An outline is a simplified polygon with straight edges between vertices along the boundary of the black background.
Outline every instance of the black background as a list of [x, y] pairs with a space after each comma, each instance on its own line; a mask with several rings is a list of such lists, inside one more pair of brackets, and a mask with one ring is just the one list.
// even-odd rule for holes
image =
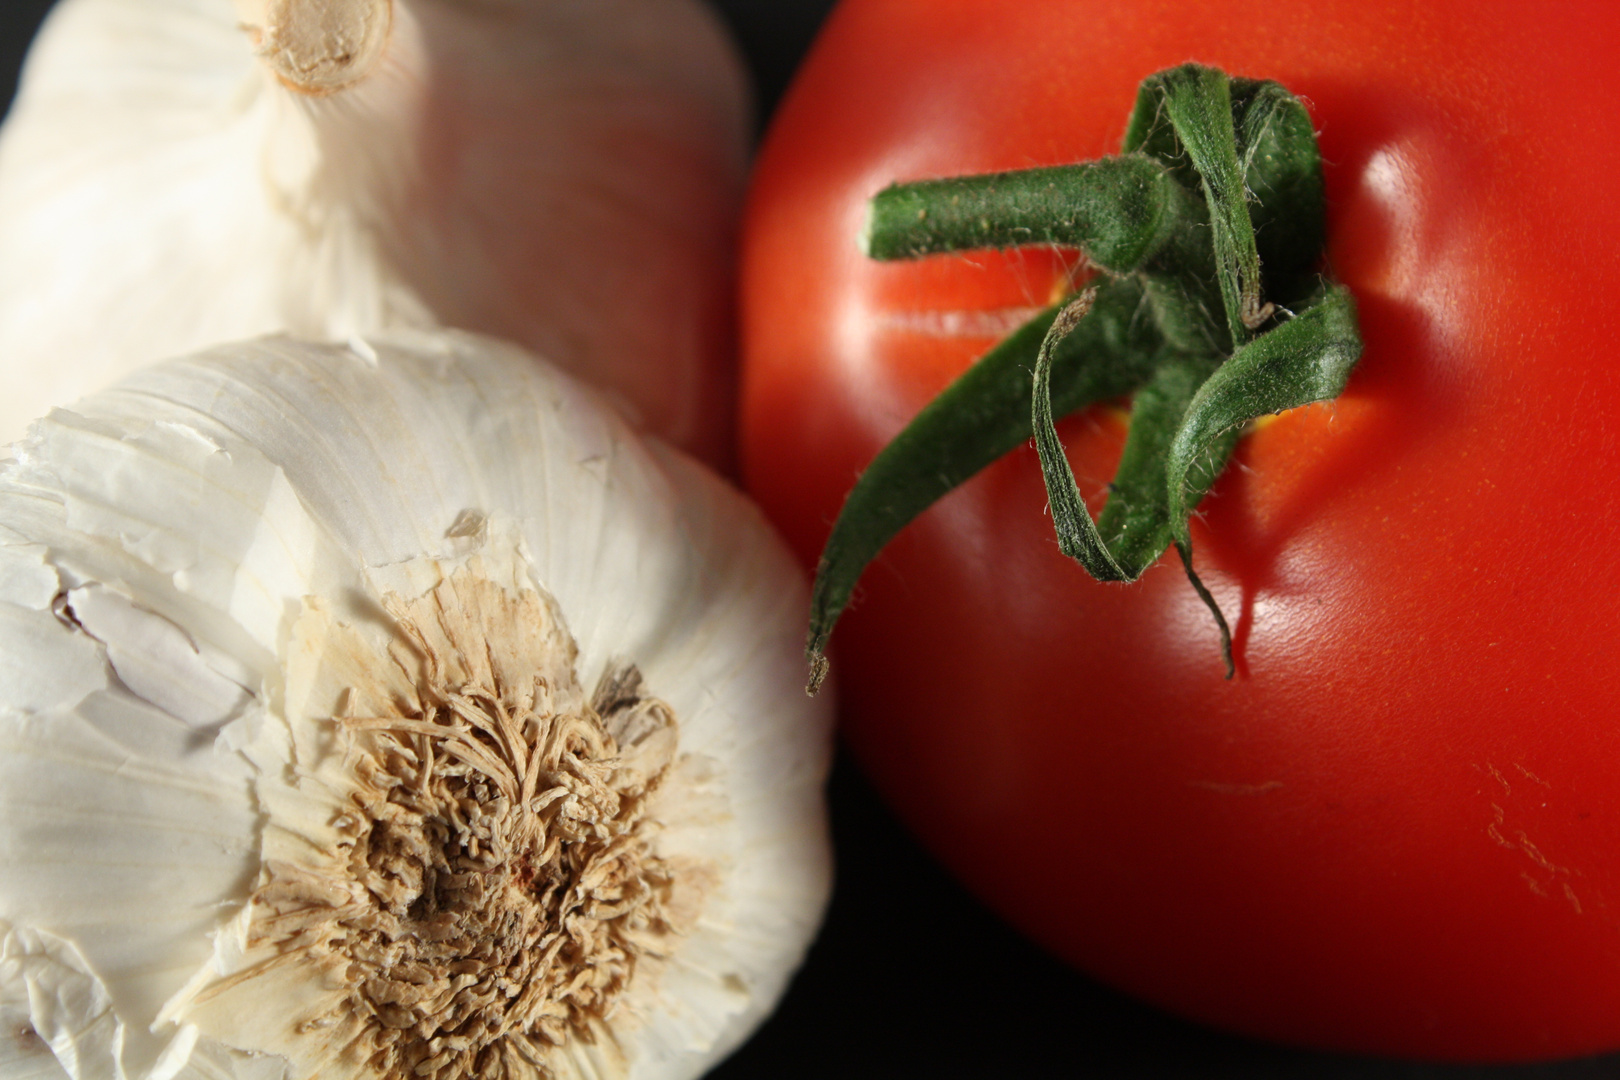
[[[1590, 1080], [1620, 1076], [1620, 1056], [1536, 1066], [1444, 1066], [1337, 1056], [1264, 1045], [1206, 1030], [1120, 996], [1045, 957], [998, 922], [933, 865], [896, 823], [848, 761], [840, 757], [831, 783], [831, 799], [838, 854], [838, 885], [825, 929], [775, 1017], [712, 1076], [717, 1080], [851, 1080], [1120, 1077], [1382, 1080]], [[755, 72], [763, 124], [832, 3], [828, 0], [717, 0]], [[0, 93], [8, 102], [24, 49], [50, 0], [0, 0]]]

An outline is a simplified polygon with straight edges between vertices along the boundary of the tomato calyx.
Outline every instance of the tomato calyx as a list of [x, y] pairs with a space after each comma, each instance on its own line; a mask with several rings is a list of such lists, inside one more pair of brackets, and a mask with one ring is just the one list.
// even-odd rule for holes
[[[1053, 306], [1004, 339], [940, 394], [873, 460], [848, 497], [817, 564], [807, 651], [812, 695], [827, 673], [826, 643], [865, 566], [914, 516], [996, 459], [1034, 437], [1060, 548], [1100, 581], [1134, 581], [1174, 543], [1189, 580], [1217, 622], [1228, 679], [1233, 673], [1230, 629], [1215, 599], [1194, 570], [1188, 520], [1252, 419], [1338, 396], [1362, 350], [1352, 296], [1320, 273], [1325, 232], [1320, 155], [1309, 115], [1300, 101], [1275, 82], [1229, 77], [1217, 69], [1190, 64], [1153, 74], [1141, 84], [1120, 155], [1080, 164], [892, 185], [873, 198], [862, 244], [874, 259], [901, 259], [980, 249], [1040, 245], [1080, 248], [1099, 275], [1098, 283]], [[1093, 403], [1130, 396], [1132, 421], [1105, 507], [1095, 522], [1084, 505], [1053, 421]]]

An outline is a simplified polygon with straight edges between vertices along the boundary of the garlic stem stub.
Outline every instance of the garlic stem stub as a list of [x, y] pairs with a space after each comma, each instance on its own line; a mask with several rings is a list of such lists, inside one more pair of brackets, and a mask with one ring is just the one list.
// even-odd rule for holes
[[0, 133], [0, 375], [10, 391], [0, 403], [0, 443], [20, 437], [28, 422], [149, 362], [275, 331], [336, 341], [389, 328], [459, 327], [511, 340], [602, 387], [638, 425], [715, 464], [730, 455], [732, 242], [750, 127], [746, 74], [722, 25], [700, 0], [60, 0], [29, 53], [13, 109]]
[[36, 423], [0, 466], [0, 1080], [24, 1078], [681, 1078], [697, 1076], [737, 1045], [773, 1006], [817, 926], [829, 891], [830, 862], [821, 789], [829, 761], [830, 711], [799, 690], [798, 635], [808, 598], [797, 566], [751, 505], [701, 466], [632, 432], [594, 392], [516, 348], [460, 332], [398, 332], [335, 346], [271, 336], [156, 366]]
[[336, 92], [368, 76], [386, 49], [391, 29], [394, 0], [235, 0], [242, 29], [247, 33], [255, 54], [284, 85], [295, 91], [313, 95]]

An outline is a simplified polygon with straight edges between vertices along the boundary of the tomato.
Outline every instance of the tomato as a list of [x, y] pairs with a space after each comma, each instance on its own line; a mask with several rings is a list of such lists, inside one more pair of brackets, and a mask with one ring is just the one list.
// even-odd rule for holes
[[[1225, 680], [1214, 624], [1171, 555], [1133, 585], [1096, 584], [1056, 549], [1034, 449], [1015, 451], [936, 504], [878, 557], [832, 641], [847, 740], [872, 780], [938, 857], [998, 912], [1068, 961], [1129, 992], [1209, 1024], [1287, 1042], [1427, 1059], [1526, 1060], [1620, 1048], [1620, 562], [1614, 522], [1620, 521], [1620, 153], [1615, 138], [1620, 10], [1476, 0], [1306, 0], [1274, 10], [1223, 0], [849, 0], [834, 13], [767, 136], [744, 227], [742, 429], [745, 482], [811, 568], [846, 492], [880, 446], [1003, 332], [1084, 272], [1077, 253], [1026, 249], [877, 264], [856, 247], [867, 198], [892, 181], [1062, 163], [1114, 153], [1141, 78], [1190, 59], [1283, 84], [1308, 101], [1326, 165], [1329, 263], [1358, 301], [1366, 351], [1343, 397], [1258, 424], [1202, 504], [1191, 535], [1198, 571], [1233, 621], [1236, 678]], [[1083, 492], [1100, 502], [1122, 445], [1120, 409], [1092, 408], [1059, 424]]]

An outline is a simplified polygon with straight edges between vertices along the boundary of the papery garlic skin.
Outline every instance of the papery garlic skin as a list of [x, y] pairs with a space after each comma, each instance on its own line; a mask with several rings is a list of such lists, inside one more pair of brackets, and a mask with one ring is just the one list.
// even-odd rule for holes
[[[638, 423], [714, 464], [729, 455], [731, 396], [730, 323], [731, 245], [748, 139], [747, 81], [726, 35], [700, 0], [62, 0], [38, 36], [0, 140], [0, 374], [10, 391], [0, 403], [0, 442], [20, 437], [27, 422], [150, 361], [272, 331], [336, 341], [390, 327], [456, 326], [511, 339], [604, 387]], [[380, 25], [387, 39], [353, 71], [316, 72], [298, 89], [276, 63], [288, 53], [271, 31], [289, 9], [339, 14], [334, 33], [354, 23], [362, 51]], [[311, 66], [322, 45], [300, 39], [294, 62]]]
[[[367, 1029], [351, 1018], [392, 999], [387, 983], [354, 984], [333, 913], [378, 899], [341, 874], [342, 854], [370, 824], [353, 821], [368, 719], [503, 672], [513, 717], [535, 698], [585, 694], [630, 664], [671, 720], [609, 721], [623, 745], [597, 775], [630, 798], [658, 775], [642, 819], [626, 820], [663, 905], [655, 935], [598, 1015], [578, 1012], [560, 1047], [529, 1039], [497, 1076], [695, 1077], [735, 1046], [772, 1007], [820, 919], [830, 876], [821, 788], [828, 762], [829, 712], [799, 690], [805, 589], [791, 558], [741, 496], [680, 455], [639, 441], [596, 395], [518, 350], [465, 334], [374, 337], [345, 348], [270, 338], [159, 366], [38, 422], [0, 470], [0, 1077], [369, 1077]], [[328, 882], [288, 909], [274, 886], [289, 875]], [[292, 910], [328, 929], [307, 941], [274, 922]], [[476, 801], [460, 811], [473, 826], [505, 811]], [[499, 878], [525, 903], [531, 868]], [[596, 901], [578, 919], [618, 918]], [[453, 632], [444, 612], [466, 610], [466, 627]]]

